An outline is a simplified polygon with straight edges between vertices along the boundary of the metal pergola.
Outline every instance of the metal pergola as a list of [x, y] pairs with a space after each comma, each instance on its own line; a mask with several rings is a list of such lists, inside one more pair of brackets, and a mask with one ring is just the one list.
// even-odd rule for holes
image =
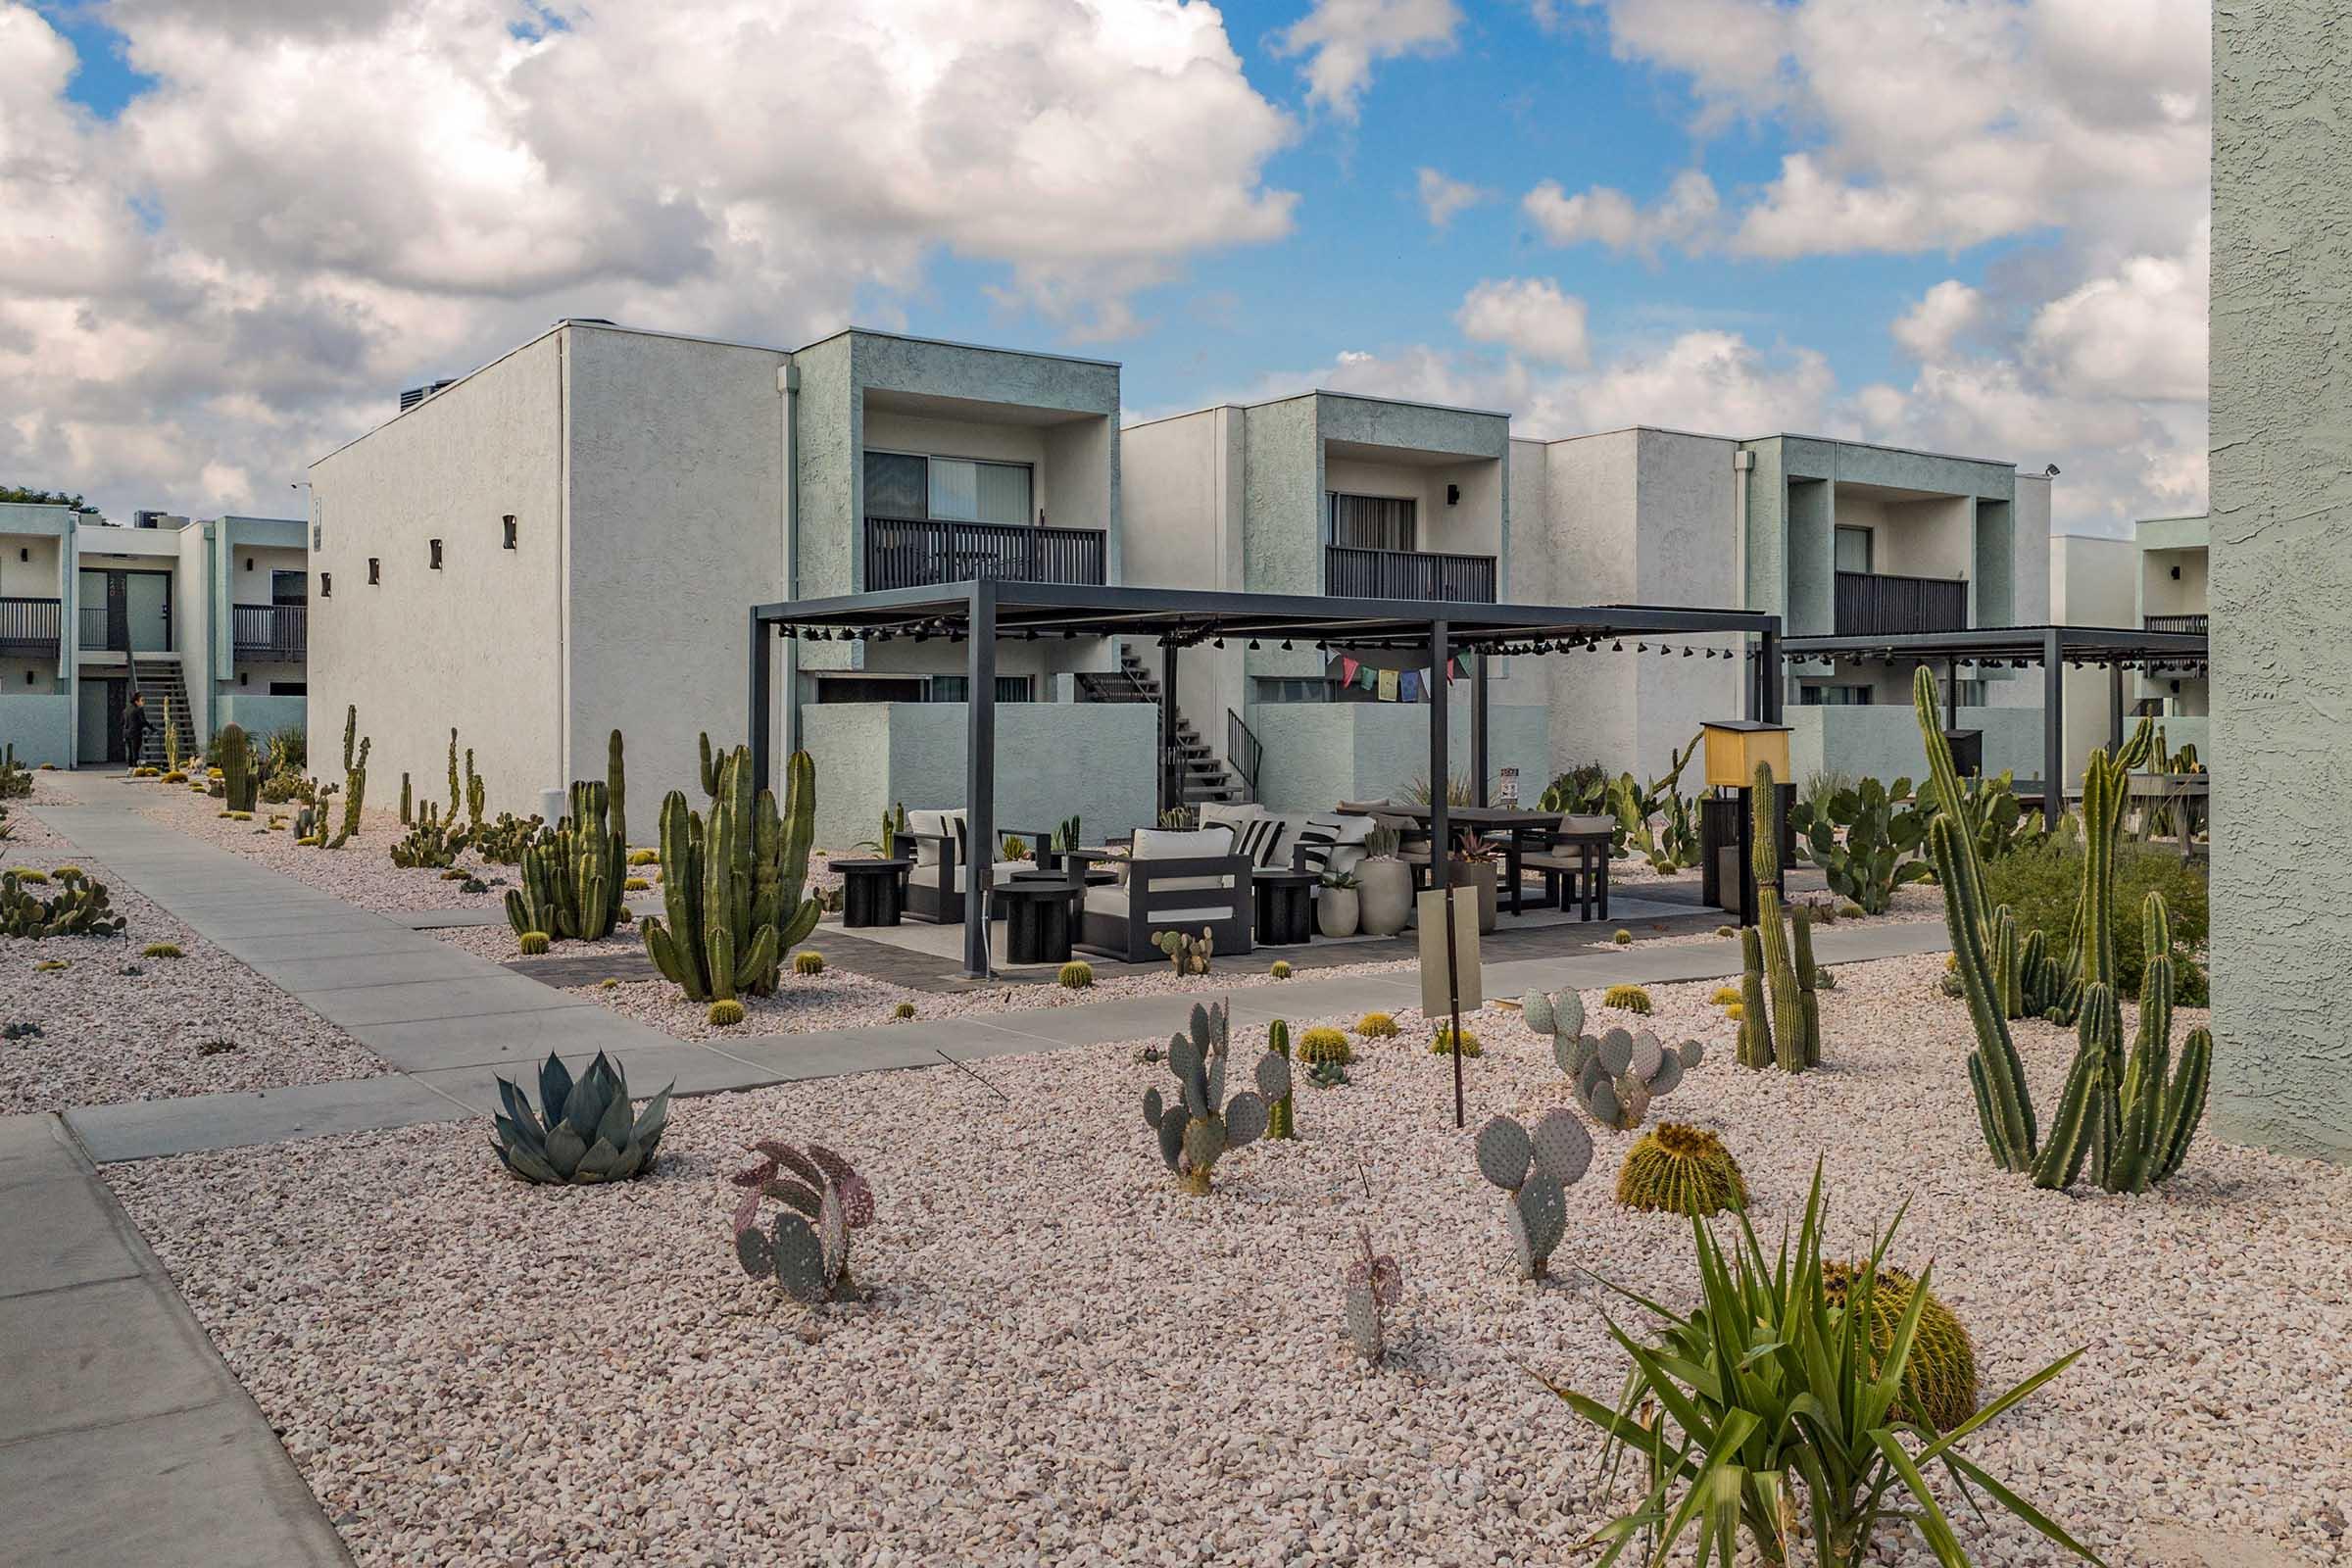
[[[1175, 722], [1178, 660], [1183, 649], [1239, 640], [1246, 646], [1330, 651], [1418, 651], [1428, 658], [1434, 884], [1448, 885], [1449, 681], [1439, 674], [1456, 654], [1471, 656], [1471, 760], [1479, 801], [1487, 800], [1487, 656], [1526, 656], [1598, 648], [1604, 639], [1731, 633], [1756, 638], [1744, 682], [1744, 717], [1779, 721], [1782, 692], [1779, 616], [1769, 612], [1637, 606], [1567, 607], [1346, 598], [979, 580], [752, 607], [749, 616], [751, 741], [757, 785], [771, 780], [772, 641], [778, 635], [813, 641], [910, 640], [963, 645], [967, 666], [966, 831], [972, 844], [994, 844], [996, 650], [1002, 641], [1120, 636], [1156, 639], [1161, 647], [1162, 800]], [[991, 973], [986, 858], [981, 857], [966, 879], [965, 974], [984, 978]]]
[[1902, 634], [1791, 637], [1783, 641], [1780, 657], [1790, 662], [1890, 661], [1941, 662], [1945, 667], [1946, 729], [1957, 728], [1957, 674], [1960, 666], [2024, 668], [2039, 664], [2043, 673], [2044, 760], [2042, 772], [2044, 822], [2055, 824], [2065, 814], [2064, 672], [2067, 666], [2102, 665], [2109, 671], [2110, 746], [2119, 750], [2124, 741], [2125, 674], [2129, 668], [2202, 670], [2208, 662], [2208, 640], [2204, 633], [2151, 631], [2138, 628], [2044, 625]]

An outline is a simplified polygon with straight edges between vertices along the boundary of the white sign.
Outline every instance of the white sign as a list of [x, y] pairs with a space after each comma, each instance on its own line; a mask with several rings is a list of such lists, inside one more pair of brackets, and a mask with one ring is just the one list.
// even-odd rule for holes
[[1506, 766], [1500, 769], [1498, 790], [1500, 805], [1507, 808], [1515, 808], [1519, 802], [1519, 769], [1514, 766]]

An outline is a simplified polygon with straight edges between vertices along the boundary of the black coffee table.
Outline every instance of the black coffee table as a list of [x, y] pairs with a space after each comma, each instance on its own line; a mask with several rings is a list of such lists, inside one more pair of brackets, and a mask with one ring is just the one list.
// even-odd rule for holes
[[1312, 940], [1312, 891], [1318, 880], [1318, 872], [1298, 870], [1260, 870], [1252, 873], [1255, 907], [1255, 944], [1259, 946], [1299, 946]]
[[1083, 891], [1056, 874], [1017, 874], [991, 890], [994, 912], [1004, 920], [1006, 964], [1062, 963], [1070, 959], [1074, 906]]
[[845, 859], [829, 862], [844, 877], [843, 923], [846, 928], [899, 926], [905, 904], [905, 885], [912, 862], [906, 859]]

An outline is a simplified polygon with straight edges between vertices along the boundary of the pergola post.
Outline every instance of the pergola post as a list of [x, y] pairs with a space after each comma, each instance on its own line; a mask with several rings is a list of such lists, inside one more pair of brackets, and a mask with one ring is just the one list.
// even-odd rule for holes
[[1457, 975], [1455, 971], [1456, 914], [1450, 892], [1449, 740], [1447, 725], [1448, 683], [1444, 677], [1449, 658], [1449, 627], [1445, 619], [1433, 619], [1430, 628], [1430, 649], [1433, 675], [1430, 728], [1431, 765], [1431, 884], [1439, 893], [1445, 912], [1444, 946], [1457, 1129], [1464, 1124], [1465, 1106]]
[[1957, 671], [1958, 662], [1957, 657], [1946, 659], [1946, 679], [1945, 683], [1946, 712], [1945, 728], [1948, 733], [1958, 730], [1958, 680]]
[[1163, 813], [1182, 806], [1182, 771], [1176, 753], [1177, 721], [1178, 717], [1177, 683], [1180, 648], [1174, 637], [1163, 635], [1161, 642], [1161, 662], [1159, 726], [1159, 809]]
[[749, 615], [749, 678], [750, 735], [754, 792], [770, 787], [771, 749], [770, 725], [771, 692], [771, 654], [768, 623], [763, 620], [759, 607], [753, 607]]
[[995, 764], [995, 684], [997, 662], [997, 591], [995, 582], [983, 579], [972, 583], [968, 602], [967, 677], [966, 861], [965, 866], [964, 976], [983, 980], [992, 974], [987, 883], [997, 848], [994, 818]]
[[2125, 693], [2126, 689], [2125, 668], [2120, 660], [2108, 663], [2110, 708], [2109, 743], [2111, 757], [2120, 755], [2124, 742]]
[[[1473, 700], [1471, 757], [1475, 804], [1483, 808], [1492, 805], [1489, 762], [1490, 741], [1490, 692], [1487, 655], [1482, 651], [1471, 655]], [[1442, 666], [1436, 678], [1446, 680], [1446, 671]]]
[[1777, 724], [1783, 722], [1785, 687], [1781, 651], [1782, 639], [1777, 624], [1759, 632], [1757, 648], [1757, 700], [1755, 717], [1762, 722]]
[[2046, 829], [2054, 829], [2064, 816], [2065, 794], [2063, 648], [2061, 631], [2053, 626], [2044, 631], [2042, 657], [2044, 675], [2044, 789], [2043, 821]]

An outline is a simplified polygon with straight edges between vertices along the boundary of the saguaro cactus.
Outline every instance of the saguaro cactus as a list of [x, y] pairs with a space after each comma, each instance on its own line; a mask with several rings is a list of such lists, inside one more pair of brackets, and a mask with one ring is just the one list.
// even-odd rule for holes
[[1806, 959], [1801, 968], [1791, 950], [1781, 896], [1781, 872], [1774, 807], [1779, 799], [1770, 763], [1758, 763], [1752, 792], [1753, 831], [1752, 862], [1757, 889], [1758, 923], [1756, 929], [1770, 993], [1774, 1059], [1783, 1070], [1796, 1073], [1819, 1063], [1818, 1010], [1810, 1004], [1811, 981], [1809, 913], [1800, 907], [1793, 912], [1798, 948]]
[[772, 994], [777, 982], [780, 954], [812, 931], [820, 914], [814, 900], [804, 896], [814, 812], [813, 761], [806, 753], [795, 753], [787, 765], [787, 799], [781, 814], [771, 791], [754, 791], [750, 748], [738, 747], [718, 762], [717, 788], [707, 814], [692, 812], [682, 792], [668, 792], [660, 818], [665, 917], [649, 917], [644, 924], [645, 949], [659, 969], [696, 1003]]
[[232, 722], [222, 727], [218, 736], [218, 749], [222, 776], [224, 808], [231, 811], [251, 811], [255, 808], [258, 781], [250, 741], [242, 727]]
[[358, 736], [356, 705], [348, 705], [342, 754], [346, 776], [342, 823], [336, 834], [323, 845], [328, 849], [339, 849], [360, 830], [366, 790], [368, 758], [371, 747], [371, 738]]

